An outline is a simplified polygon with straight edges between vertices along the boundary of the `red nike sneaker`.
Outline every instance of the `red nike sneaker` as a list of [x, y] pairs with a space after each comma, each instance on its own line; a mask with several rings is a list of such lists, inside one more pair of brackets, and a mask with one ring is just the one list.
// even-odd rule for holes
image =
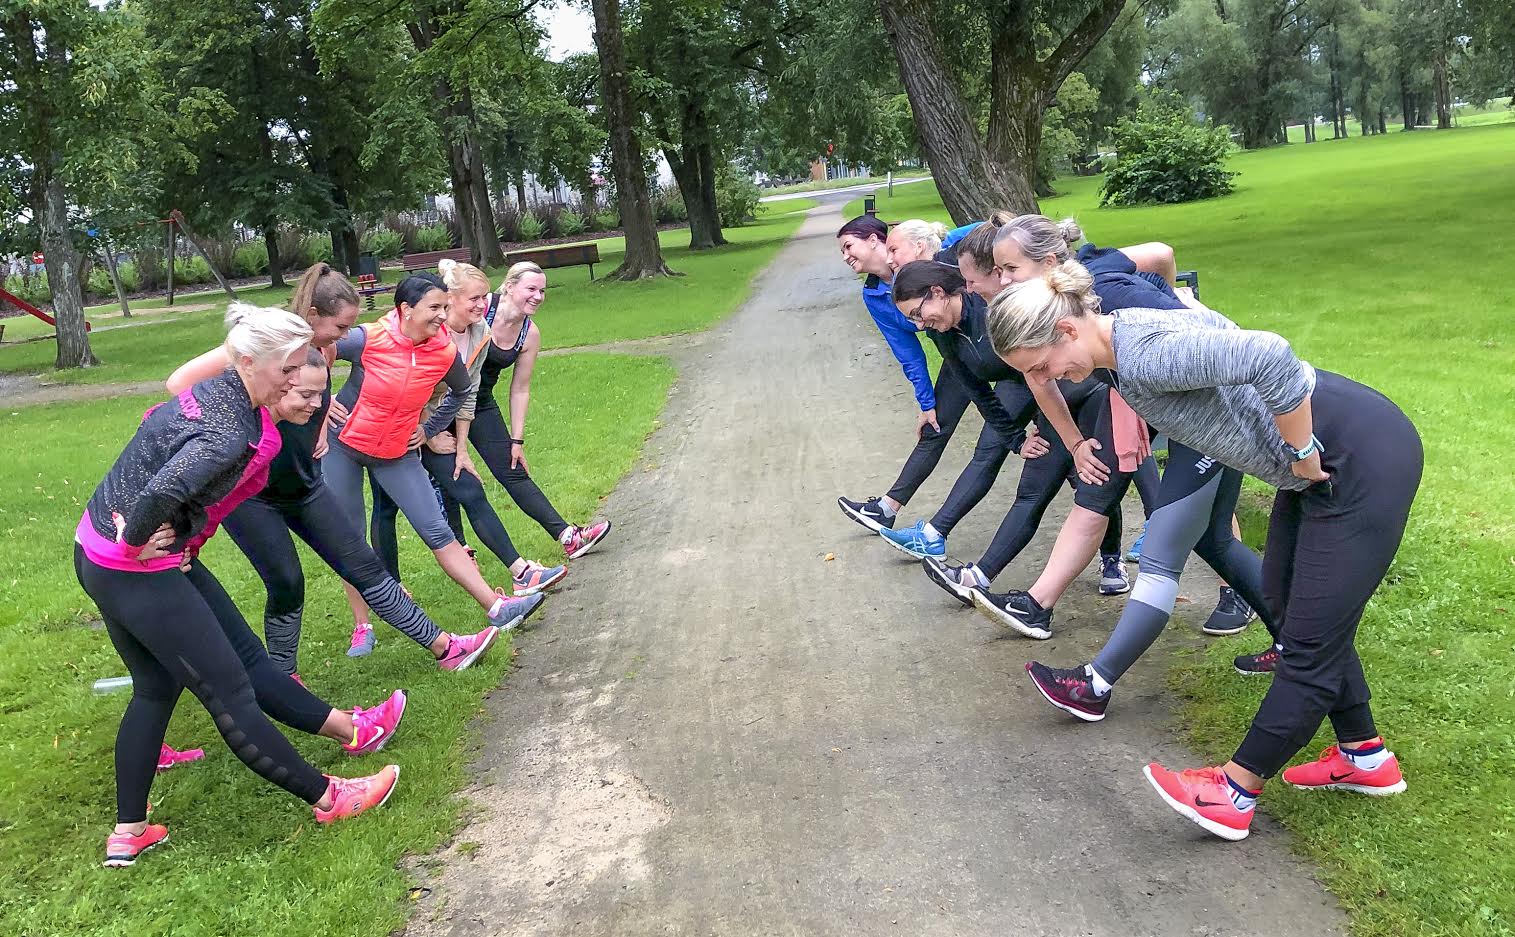
[[1396, 757], [1391, 754], [1378, 768], [1368, 771], [1357, 767], [1340, 752], [1339, 745], [1330, 745], [1323, 751], [1317, 760], [1286, 769], [1283, 773], [1283, 780], [1300, 789], [1337, 789], [1375, 796], [1386, 796], [1405, 791], [1407, 786], [1404, 780]]
[[1214, 835], [1232, 841], [1238, 841], [1247, 837], [1254, 810], [1241, 811], [1233, 802], [1229, 782], [1223, 770], [1217, 766], [1173, 772], [1153, 762], [1144, 768], [1144, 773], [1153, 787], [1171, 808]]

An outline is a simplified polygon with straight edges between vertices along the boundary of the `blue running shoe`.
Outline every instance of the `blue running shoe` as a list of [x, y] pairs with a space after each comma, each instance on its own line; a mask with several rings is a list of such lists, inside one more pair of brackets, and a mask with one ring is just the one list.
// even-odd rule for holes
[[927, 533], [925, 521], [918, 521], [915, 525], [899, 530], [884, 528], [879, 531], [880, 536], [897, 549], [917, 559], [946, 556], [946, 542], [944, 537], [934, 531]]
[[1146, 526], [1145, 522], [1142, 531], [1127, 553], [1125, 559], [1131, 562], [1139, 562], [1140, 558], [1142, 545], [1146, 534]]

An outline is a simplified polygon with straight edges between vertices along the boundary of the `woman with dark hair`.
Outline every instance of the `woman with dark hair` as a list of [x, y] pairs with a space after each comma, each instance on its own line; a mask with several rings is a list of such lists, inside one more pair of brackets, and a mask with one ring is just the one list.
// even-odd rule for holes
[[[363, 494], [364, 470], [400, 508], [447, 574], [470, 594], [496, 620], [517, 622], [542, 600], [537, 596], [511, 600], [492, 591], [448, 525], [415, 449], [450, 424], [471, 386], [468, 370], [446, 330], [447, 288], [434, 274], [417, 274], [404, 279], [395, 289], [396, 308], [378, 322], [352, 329], [336, 344], [336, 356], [352, 363], [352, 373], [338, 396], [344, 418], [323, 462], [326, 481], [335, 494], [350, 525], [361, 532], [366, 518]], [[449, 392], [423, 424], [422, 415], [437, 384], [446, 383]], [[333, 424], [339, 418], [333, 405]], [[529, 605], [519, 613], [520, 601]]]
[[[320, 262], [308, 269], [297, 285], [291, 306], [313, 328], [312, 347], [323, 355], [320, 373], [308, 366], [300, 379], [320, 380], [319, 407], [309, 419], [279, 421], [282, 448], [270, 467], [268, 486], [237, 508], [223, 522], [228, 534], [248, 558], [268, 589], [263, 623], [267, 652], [281, 679], [261, 680], [262, 668], [254, 665], [264, 648], [256, 639], [232, 638], [262, 700], [290, 692], [281, 677], [296, 674], [305, 595], [305, 579], [291, 534], [297, 535], [346, 582], [352, 584], [380, 617], [430, 652], [444, 670], [465, 670], [488, 649], [499, 629], [513, 628], [536, 608], [536, 601], [506, 602], [483, 631], [466, 636], [443, 632], [389, 575], [324, 480], [320, 462], [328, 447], [326, 417], [331, 403], [329, 363], [333, 344], [351, 329], [358, 315], [358, 295], [345, 275]], [[225, 368], [226, 353], [218, 347], [181, 367], [168, 380], [168, 389], [175, 394]]]
[[379, 806], [391, 795], [400, 771], [394, 764], [367, 778], [349, 780], [327, 777], [305, 761], [260, 710], [248, 674], [218, 621], [225, 593], [195, 553], [213, 529], [215, 516], [262, 486], [281, 441], [266, 408], [287, 393], [306, 359], [312, 328], [286, 311], [233, 304], [227, 314], [226, 370], [152, 409], [89, 500], [77, 528], [74, 567], [80, 583], [99, 608], [109, 636], [133, 677], [132, 694], [116, 742], [117, 825], [107, 840], [105, 865], [125, 866], [168, 837], [165, 826], [146, 823], [147, 802], [167, 724], [185, 688], [196, 695], [235, 754], [248, 768], [312, 805], [318, 821], [329, 822]]
[[[1263, 590], [1278, 620], [1275, 630], [1279, 659], [1272, 684], [1239, 748], [1224, 766], [1173, 772], [1153, 762], [1144, 769], [1149, 782], [1171, 808], [1213, 834], [1232, 841], [1247, 837], [1260, 789], [1313, 737], [1322, 720], [1329, 717], [1337, 740], [1316, 760], [1283, 771], [1284, 781], [1304, 789], [1338, 789], [1380, 796], [1406, 789], [1399, 765], [1376, 729], [1354, 638], [1365, 607], [1386, 574], [1402, 539], [1424, 466], [1422, 445], [1414, 426], [1395, 404], [1371, 388], [1300, 361], [1286, 340], [1271, 332], [1243, 330], [1213, 310], [1124, 309], [1113, 316], [1101, 316], [1085, 268], [1068, 261], [1041, 277], [1018, 285], [995, 298], [988, 318], [994, 351], [1030, 375], [1046, 378], [1078, 377], [1103, 371], [1138, 417], [1202, 460], [1252, 475], [1278, 488], [1268, 531]], [[1149, 559], [1165, 571], [1180, 567], [1198, 529], [1180, 513], [1156, 512], [1151, 519], [1138, 587], [1105, 647], [1089, 667], [1044, 672], [1051, 681], [1086, 694], [1092, 672], [1111, 683], [1156, 639], [1167, 619], [1147, 613], [1172, 608], [1178, 579], [1148, 575]]]

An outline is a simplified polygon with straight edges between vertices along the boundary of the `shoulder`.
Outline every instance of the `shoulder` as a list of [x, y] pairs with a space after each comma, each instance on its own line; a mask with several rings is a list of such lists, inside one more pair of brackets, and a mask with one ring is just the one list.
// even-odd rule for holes
[[1085, 244], [1076, 251], [1076, 259], [1088, 269], [1092, 275], [1103, 272], [1136, 273], [1136, 268], [1133, 262], [1116, 248], [1100, 248], [1092, 244]]

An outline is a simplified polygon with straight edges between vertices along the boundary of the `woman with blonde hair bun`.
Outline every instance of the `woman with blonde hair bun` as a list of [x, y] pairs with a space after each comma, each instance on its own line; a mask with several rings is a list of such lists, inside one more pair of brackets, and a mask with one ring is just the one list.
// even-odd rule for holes
[[[1136, 587], [1104, 649], [1086, 666], [1064, 669], [1027, 664], [1034, 683], [1051, 704], [1088, 722], [1103, 718], [1113, 684], [1157, 638], [1172, 611], [1184, 558], [1202, 539], [1230, 526], [1230, 504], [1244, 472], [1277, 487], [1261, 572], [1264, 601], [1277, 618], [1270, 650], [1236, 659], [1243, 673], [1273, 673], [1271, 685], [1243, 741], [1225, 766], [1177, 772], [1149, 763], [1145, 776], [1169, 807], [1217, 836], [1235, 841], [1247, 836], [1260, 788], [1312, 738], [1322, 719], [1329, 717], [1337, 740], [1316, 760], [1283, 771], [1284, 780], [1297, 787], [1386, 795], [1406, 789], [1398, 764], [1376, 728], [1369, 705], [1370, 692], [1353, 642], [1361, 616], [1398, 550], [1421, 476], [1424, 458], [1417, 430], [1394, 403], [1371, 388], [1303, 362], [1281, 335], [1241, 329], [1214, 310], [1123, 309], [1112, 316], [1095, 315], [1086, 270], [1067, 262], [1040, 278], [1005, 290], [990, 307], [990, 334], [996, 353], [1029, 375], [1072, 379], [1103, 372], [1145, 425], [1170, 437], [1170, 458], [1163, 482], [1165, 504], [1152, 514]], [[1171, 498], [1170, 476], [1197, 481], [1183, 497]]]

